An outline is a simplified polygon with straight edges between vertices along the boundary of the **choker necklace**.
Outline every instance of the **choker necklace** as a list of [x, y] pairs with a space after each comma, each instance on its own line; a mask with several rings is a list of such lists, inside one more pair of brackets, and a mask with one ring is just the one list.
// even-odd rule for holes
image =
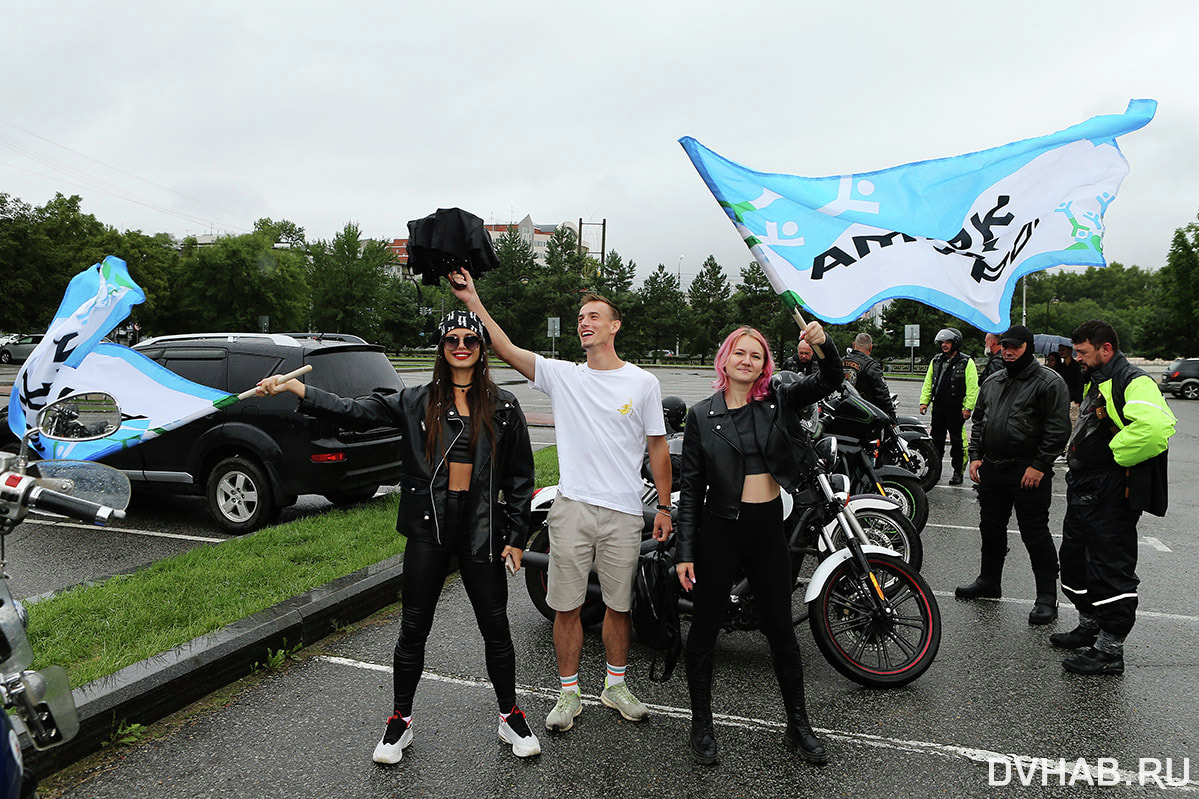
[[472, 385], [472, 383], [462, 384], [455, 383], [451, 381], [453, 386], [457, 387], [458, 388], [470, 388]]

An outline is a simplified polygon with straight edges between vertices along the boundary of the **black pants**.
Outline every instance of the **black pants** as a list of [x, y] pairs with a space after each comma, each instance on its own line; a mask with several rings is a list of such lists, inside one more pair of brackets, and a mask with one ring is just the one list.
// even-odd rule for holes
[[1136, 526], [1141, 513], [1131, 509], [1125, 496], [1125, 476], [1123, 471], [1067, 473], [1067, 505], [1060, 551], [1062, 589], [1080, 612], [1096, 618], [1102, 631], [1121, 639], [1127, 635], [1134, 625], [1139, 581], [1136, 572], [1138, 554]]
[[999, 584], [1008, 548], [1007, 525], [1014, 507], [1022, 540], [1028, 552], [1036, 582], [1037, 597], [1056, 597], [1058, 566], [1057, 552], [1049, 530], [1049, 510], [1051, 502], [1051, 472], [1045, 474], [1037, 488], [1024, 489], [1020, 484], [1027, 466], [1015, 464], [999, 466], [985, 459], [979, 470], [978, 498], [980, 511], [979, 525], [982, 543], [980, 576]]
[[469, 550], [469, 535], [462, 522], [459, 508], [465, 492], [450, 492], [446, 529], [441, 530], [443, 545], [410, 539], [405, 550], [403, 582], [401, 591], [402, 617], [400, 633], [394, 652], [394, 709], [404, 716], [410, 715], [415, 691], [423, 669], [426, 642], [433, 622], [434, 612], [449, 569], [451, 557], [456, 555], [464, 586], [473, 608], [479, 629], [484, 637], [486, 668], [495, 691], [500, 711], [509, 712], [515, 704], [515, 655], [506, 611], [507, 597], [507, 579], [502, 560], [475, 562]]
[[694, 612], [686, 646], [689, 653], [702, 653], [713, 649], [730, 600], [730, 590], [743, 568], [754, 596], [762, 627], [776, 660], [781, 663], [783, 653], [799, 652], [792, 620], [791, 600], [792, 576], [789, 550], [783, 529], [781, 498], [767, 503], [741, 503], [739, 520], [729, 520], [705, 514], [697, 540], [695, 569], [696, 583], [693, 590]]
[[946, 434], [949, 438], [952, 465], [954, 473], [961, 473], [965, 465], [963, 430], [965, 421], [961, 404], [956, 404], [944, 401], [934, 401], [931, 410], [930, 436], [936, 449], [943, 457]]

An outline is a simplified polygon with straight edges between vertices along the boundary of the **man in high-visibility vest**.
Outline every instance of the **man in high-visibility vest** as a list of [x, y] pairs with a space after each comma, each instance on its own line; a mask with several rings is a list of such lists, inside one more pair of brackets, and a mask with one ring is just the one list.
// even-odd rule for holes
[[939, 458], [943, 457], [946, 435], [949, 439], [953, 471], [948, 483], [952, 485], [961, 485], [966, 464], [965, 453], [964, 424], [970, 417], [978, 395], [978, 371], [973, 359], [961, 352], [962, 334], [955, 328], [944, 328], [934, 338], [941, 350], [931, 361], [921, 390], [919, 411], [923, 415], [932, 405], [932, 421], [930, 435], [939, 452]]
[[1071, 631], [1050, 636], [1051, 643], [1058, 648], [1086, 650], [1062, 663], [1065, 670], [1080, 674], [1115, 674], [1124, 672], [1123, 643], [1133, 626], [1138, 602], [1137, 551], [1137, 524], [1142, 511], [1164, 516], [1167, 505], [1167, 447], [1177, 421], [1152, 378], [1128, 362], [1119, 348], [1119, 339], [1111, 324], [1093, 319], [1073, 330], [1072, 338], [1079, 361], [1086, 367], [1087, 389], [1081, 406], [1079, 420], [1067, 448], [1067, 506], [1060, 552], [1062, 590], [1079, 611], [1079, 625]]

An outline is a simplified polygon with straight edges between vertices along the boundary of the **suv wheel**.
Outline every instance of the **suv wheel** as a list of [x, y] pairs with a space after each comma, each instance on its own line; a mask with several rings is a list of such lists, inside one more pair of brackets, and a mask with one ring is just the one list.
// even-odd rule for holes
[[1199, 399], [1199, 382], [1191, 382], [1183, 385], [1180, 389], [1179, 393], [1182, 398], [1190, 400], [1194, 400]]
[[243, 457], [237, 456], [220, 461], [209, 475], [207, 482], [207, 497], [211, 514], [221, 528], [233, 534], [244, 534], [258, 529], [274, 519], [279, 509], [263, 469], [256, 463]]
[[10, 353], [6, 350], [0, 350], [0, 363], [7, 364], [11, 363], [12, 357]]

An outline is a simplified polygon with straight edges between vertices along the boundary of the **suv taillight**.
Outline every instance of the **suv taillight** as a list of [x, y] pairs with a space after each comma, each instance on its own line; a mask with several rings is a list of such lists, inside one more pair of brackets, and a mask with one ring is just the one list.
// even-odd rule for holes
[[1182, 370], [1178, 370], [1174, 372], [1170, 375], [1171, 380], [1172, 379], [1176, 379], [1180, 377], [1181, 371]]
[[345, 452], [337, 452], [335, 453], [317, 453], [310, 456], [310, 461], [314, 463], [324, 463], [343, 462], [346, 458]]

